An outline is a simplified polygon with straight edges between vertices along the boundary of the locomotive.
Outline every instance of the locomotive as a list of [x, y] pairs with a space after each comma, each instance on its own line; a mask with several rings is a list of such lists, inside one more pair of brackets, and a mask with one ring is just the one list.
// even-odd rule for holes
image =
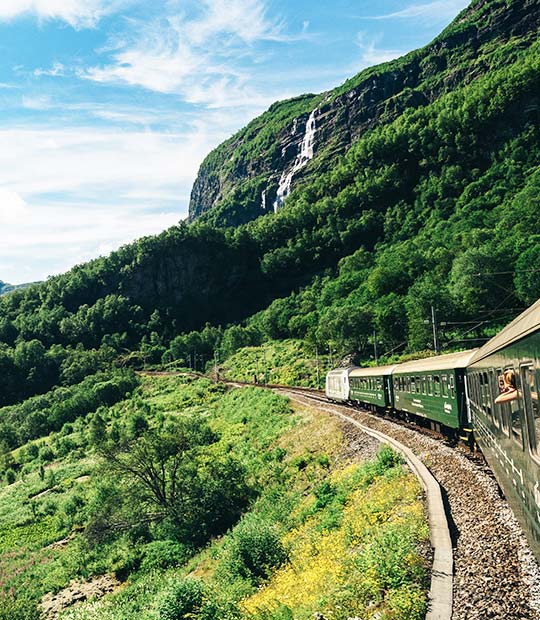
[[540, 561], [540, 408], [538, 396], [540, 365], [540, 299], [480, 348], [387, 366], [363, 368], [353, 367], [332, 370], [326, 376], [326, 396], [331, 401], [360, 405], [368, 409], [414, 420], [441, 432], [478, 445], [526, 534], [536, 556]]

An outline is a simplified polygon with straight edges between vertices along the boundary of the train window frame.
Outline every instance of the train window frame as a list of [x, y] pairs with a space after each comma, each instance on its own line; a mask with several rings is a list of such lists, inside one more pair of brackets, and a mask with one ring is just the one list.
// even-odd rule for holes
[[[505, 367], [504, 372], [512, 370], [514, 374], [518, 398], [509, 402], [505, 403], [508, 413], [510, 436], [514, 443], [524, 451], [525, 447], [524, 440], [525, 438], [524, 433], [525, 429], [523, 412], [524, 410], [524, 405], [522, 395], [520, 391], [520, 375], [513, 366]], [[518, 419], [519, 424], [517, 426], [513, 423], [515, 419]]]
[[449, 393], [451, 398], [454, 399], [456, 398], [455, 379], [455, 378], [454, 374], [450, 374], [449, 377]]
[[434, 396], [436, 397], [440, 397], [441, 395], [440, 375], [434, 375]]
[[410, 380], [411, 394], [417, 393], [416, 392], [416, 383], [415, 378], [414, 376], [410, 376]]
[[448, 398], [448, 376], [445, 374], [441, 376], [441, 393], [443, 398]]
[[422, 375], [421, 379], [422, 393], [423, 395], [427, 395], [427, 389], [426, 380], [426, 376], [424, 375]]
[[428, 394], [429, 396], [433, 396], [433, 382], [432, 375], [428, 375], [427, 380], [428, 386]]
[[492, 410], [492, 416], [491, 418], [494, 425], [499, 429], [501, 428], [501, 420], [498, 414], [497, 407], [494, 406], [494, 400], [495, 400], [498, 388], [498, 382], [497, 384], [498, 376], [496, 370], [493, 368], [489, 368], [488, 373], [488, 377], [491, 394], [491, 403], [493, 403]]
[[[536, 463], [540, 463], [540, 427], [536, 427], [535, 418], [540, 419], [540, 404], [538, 400], [538, 370], [533, 360], [529, 360], [520, 364], [520, 375], [521, 390], [523, 397], [523, 407], [527, 437], [528, 450], [531, 456]], [[524, 371], [532, 371], [533, 381], [533, 387], [537, 397], [533, 400], [530, 382], [525, 380]], [[532, 406], [535, 399], [536, 401], [536, 407]], [[536, 416], [533, 410], [536, 409]]]
[[488, 371], [484, 369], [483, 373], [483, 377], [485, 400], [483, 406], [484, 411], [486, 415], [489, 419], [493, 419], [493, 409], [492, 404], [494, 400], [493, 396], [491, 392], [491, 386], [489, 378]]
[[[509, 410], [509, 403], [503, 403], [499, 405], [499, 412], [501, 423], [501, 429], [506, 436], [510, 438], [511, 434], [509, 421], [511, 414]], [[497, 378], [501, 376], [504, 372], [503, 368], [496, 368]]]

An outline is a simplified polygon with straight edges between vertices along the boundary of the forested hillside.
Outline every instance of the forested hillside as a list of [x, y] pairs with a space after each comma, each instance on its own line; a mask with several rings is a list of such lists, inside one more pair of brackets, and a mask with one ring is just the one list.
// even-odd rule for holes
[[[477, 0], [428, 47], [395, 62], [365, 71], [334, 91], [278, 104], [208, 156], [195, 187], [193, 216], [207, 209], [205, 216], [190, 224], [184, 222], [156, 237], [146, 238], [24, 291], [15, 291], [0, 299], [0, 370], [3, 378], [0, 405], [9, 405], [59, 386], [65, 390], [113, 364], [121, 366], [179, 360], [201, 368], [215, 353], [220, 362], [241, 347], [273, 339], [294, 338], [362, 361], [371, 355], [374, 333], [380, 352], [420, 350], [431, 343], [431, 305], [445, 324], [442, 340], [445, 347], [466, 347], [498, 328], [538, 296], [540, 152], [540, 45], [538, 41], [539, 1]], [[258, 216], [248, 205], [258, 203], [265, 186], [270, 206], [277, 180], [296, 158], [308, 116], [317, 106], [320, 114], [313, 156], [293, 179], [292, 192], [278, 211]], [[201, 187], [217, 187], [222, 199], [206, 199]], [[14, 435], [9, 415], [0, 415], [6, 438]], [[243, 175], [233, 174], [224, 162], [236, 162]], [[282, 137], [296, 135], [283, 152]], [[339, 118], [347, 118], [347, 132], [340, 132]]]

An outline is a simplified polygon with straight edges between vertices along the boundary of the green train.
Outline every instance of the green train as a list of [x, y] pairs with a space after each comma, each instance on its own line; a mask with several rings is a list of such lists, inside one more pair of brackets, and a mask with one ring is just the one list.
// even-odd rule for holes
[[333, 370], [327, 375], [326, 394], [330, 400], [361, 405], [365, 408], [411, 419], [444, 433], [477, 443], [496, 477], [509, 503], [527, 535], [534, 553], [540, 560], [540, 406], [538, 397], [540, 384], [540, 299], [481, 348], [388, 366], [361, 368], [352, 367]]

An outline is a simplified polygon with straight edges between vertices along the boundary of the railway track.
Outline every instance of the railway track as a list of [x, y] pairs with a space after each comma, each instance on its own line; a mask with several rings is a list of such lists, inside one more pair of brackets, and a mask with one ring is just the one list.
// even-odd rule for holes
[[[440, 486], [453, 550], [452, 614], [447, 616], [448, 609], [446, 605], [431, 607], [432, 618], [450, 618], [457, 620], [540, 620], [540, 569], [531, 552], [522, 531], [483, 460], [468, 455], [465, 449], [456, 449], [441, 435], [409, 424], [378, 416], [351, 406], [329, 403], [321, 392], [304, 388], [293, 388], [281, 386], [268, 386], [298, 403], [337, 416], [346, 424], [357, 424], [368, 434], [378, 434], [381, 441], [395, 441], [414, 453], [429, 470]], [[434, 566], [435, 581], [441, 577], [439, 568]]]

